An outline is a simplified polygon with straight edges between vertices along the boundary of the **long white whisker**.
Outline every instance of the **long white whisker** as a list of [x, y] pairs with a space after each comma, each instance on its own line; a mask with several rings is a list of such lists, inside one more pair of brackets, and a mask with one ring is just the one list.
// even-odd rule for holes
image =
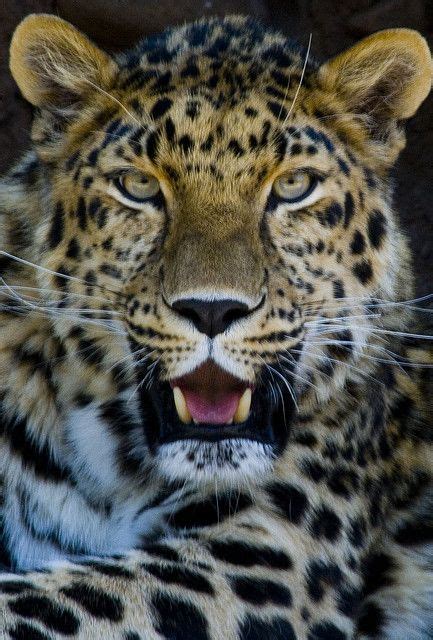
[[433, 335], [426, 335], [400, 331], [389, 329], [378, 328], [374, 326], [341, 325], [329, 325], [329, 328], [324, 330], [323, 333], [338, 332], [346, 329], [350, 329], [356, 331], [364, 331], [376, 336], [383, 335], [396, 336], [406, 338], [410, 338], [424, 340], [433, 340]]
[[34, 263], [25, 259], [15, 256], [7, 252], [0, 250], [0, 255], [3, 255], [18, 262], [39, 270], [46, 273], [60, 277], [67, 280], [74, 281], [81, 284], [85, 284], [87, 286], [100, 288], [107, 291], [119, 296], [123, 296], [122, 292], [117, 292], [106, 287], [95, 283], [88, 282], [82, 279], [72, 276], [60, 273], [41, 266]]
[[[96, 300], [109, 304], [113, 303], [108, 298], [104, 298], [97, 296], [93, 295], [68, 292], [46, 288], [31, 287], [27, 286], [8, 284], [4, 286], [0, 286], [0, 291], [3, 289], [12, 289], [15, 291], [31, 291], [43, 293], [49, 293], [55, 295], [62, 296], [65, 298], [82, 298]], [[57, 301], [50, 301], [44, 300], [43, 302], [47, 304], [58, 304]], [[32, 299], [37, 300], [34, 296]]]
[[[314, 388], [317, 392], [319, 388], [310, 381], [304, 378], [298, 374], [286, 368], [284, 368], [287, 374], [290, 375], [305, 384]], [[277, 357], [282, 360], [292, 365], [295, 364], [295, 359], [291, 360], [285, 356], [279, 354]]]
[[[119, 364], [128, 360], [131, 360], [137, 356], [137, 355], [147, 351], [147, 347], [143, 347], [143, 348], [136, 350], [138, 351], [128, 353], [128, 354], [115, 362], [108, 370], [109, 372], [116, 368]], [[137, 362], [136, 364], [140, 364], [144, 362], [146, 358], [140, 358]]]
[[111, 94], [97, 85], [87, 78], [83, 79], [95, 89], [113, 101], [125, 111], [137, 125], [142, 126], [143, 123], [138, 120], [122, 103], [121, 101]]
[[265, 365], [274, 372], [283, 382], [288, 390], [296, 408], [297, 409], [299, 408], [298, 407], [296, 399], [293, 391], [290, 385], [286, 379], [285, 380], [284, 376], [268, 363]]
[[290, 117], [295, 105], [300, 90], [303, 82], [308, 62], [311, 48], [312, 38], [312, 34], [310, 32], [308, 45], [304, 62], [299, 83], [289, 110], [283, 122], [283, 126], [287, 122]]
[[310, 350], [314, 353], [312, 354], [318, 356], [325, 360], [344, 366], [352, 370], [361, 375], [370, 379], [376, 383], [380, 383], [383, 387], [383, 383], [372, 376], [360, 368], [341, 360], [335, 359], [324, 353], [320, 349], [314, 348]]

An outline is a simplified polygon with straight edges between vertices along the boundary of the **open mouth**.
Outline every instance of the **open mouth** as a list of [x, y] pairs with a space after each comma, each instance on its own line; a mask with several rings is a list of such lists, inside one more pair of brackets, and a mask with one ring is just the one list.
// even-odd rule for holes
[[161, 445], [180, 440], [188, 440], [215, 442], [230, 439], [247, 439], [271, 445], [276, 455], [284, 448], [289, 434], [294, 412], [294, 403], [291, 395], [282, 389], [276, 393], [268, 374], [264, 371], [258, 383], [254, 386], [239, 379], [222, 369], [212, 361], [208, 360], [192, 372], [186, 375], [168, 382], [154, 381], [152, 385], [140, 390], [140, 400], [143, 422], [150, 449], [155, 454]]
[[191, 373], [170, 382], [173, 392], [174, 403], [180, 420], [184, 423], [224, 425], [239, 424], [247, 420], [250, 412], [253, 387], [246, 384], [220, 368], [211, 361], [207, 361]]

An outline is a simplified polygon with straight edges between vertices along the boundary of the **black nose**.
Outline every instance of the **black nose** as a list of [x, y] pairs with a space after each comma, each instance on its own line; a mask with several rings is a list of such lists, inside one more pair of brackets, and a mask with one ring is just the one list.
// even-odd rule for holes
[[189, 319], [201, 333], [205, 334], [212, 338], [218, 334], [223, 332], [235, 321], [248, 315], [250, 311], [248, 307], [245, 303], [232, 299], [228, 299], [209, 302], [192, 298], [178, 301], [172, 304], [172, 308], [184, 317]]

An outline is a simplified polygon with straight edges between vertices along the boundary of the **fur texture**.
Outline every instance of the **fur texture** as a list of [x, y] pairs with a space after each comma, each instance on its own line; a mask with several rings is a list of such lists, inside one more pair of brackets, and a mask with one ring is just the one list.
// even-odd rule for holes
[[[30, 15], [18, 28], [11, 46], [11, 70], [23, 94], [37, 109], [32, 133], [33, 149], [0, 183], [1, 292], [0, 339], [1, 416], [1, 523], [0, 628], [2, 637], [41, 640], [59, 638], [145, 640], [427, 640], [432, 637], [431, 405], [431, 351], [423, 337], [413, 293], [410, 255], [393, 210], [389, 172], [405, 141], [400, 122], [414, 113], [431, 88], [431, 58], [425, 41], [415, 31], [393, 30], [376, 34], [321, 67], [295, 44], [243, 17], [208, 20], [167, 31], [112, 59], [60, 18]], [[280, 450], [252, 439], [211, 442], [191, 438], [161, 445], [155, 455], [149, 442], [154, 423], [138, 400], [143, 388], [155, 389], [192, 371], [209, 359], [241, 380], [268, 393], [270, 406], [292, 407], [279, 427], [285, 434]], [[193, 297], [204, 301], [234, 298], [249, 308], [249, 314], [212, 339], [174, 309], [176, 301]], [[122, 192], [120, 176], [132, 171], [158, 179], [159, 194], [138, 204]], [[301, 171], [312, 187], [302, 201], [279, 197], [277, 179]]]

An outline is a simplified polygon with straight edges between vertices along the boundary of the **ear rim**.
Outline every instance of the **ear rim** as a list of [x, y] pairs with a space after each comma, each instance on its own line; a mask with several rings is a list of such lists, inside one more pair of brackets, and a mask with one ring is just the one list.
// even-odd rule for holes
[[406, 41], [406, 46], [409, 50], [417, 52], [417, 56], [413, 57], [419, 61], [418, 67], [419, 71], [405, 89], [405, 95], [411, 96], [412, 107], [406, 99], [405, 109], [401, 99], [401, 112], [396, 120], [405, 120], [413, 116], [427, 97], [432, 89], [433, 71], [433, 63], [432, 54], [426, 40], [418, 31], [405, 28], [393, 28], [376, 32], [364, 38], [323, 64], [319, 69], [318, 77], [321, 84], [326, 90], [336, 91], [341, 85], [341, 70], [347, 63], [349, 58], [362, 60], [369, 58], [365, 51], [372, 50], [381, 41], [381, 48], [389, 47], [390, 51], [397, 40], [401, 49], [402, 41]]
[[[98, 47], [83, 33], [70, 23], [55, 15], [42, 13], [34, 13], [25, 17], [17, 26], [12, 36], [9, 53], [9, 65], [10, 71], [24, 98], [32, 105], [40, 108], [56, 106], [53, 96], [54, 91], [43, 90], [41, 81], [38, 85], [38, 73], [32, 69], [30, 63], [26, 65], [25, 58], [31, 44], [49, 33], [56, 36], [56, 40], [60, 43], [63, 35], [65, 43], [79, 43], [89, 52], [88, 61], [95, 64], [89, 64], [89, 71], [93, 67], [95, 71], [95, 75], [104, 89], [109, 89], [119, 68], [111, 56]], [[88, 77], [82, 84], [81, 92], [77, 91], [77, 95], [84, 94], [92, 89], [90, 79]]]

